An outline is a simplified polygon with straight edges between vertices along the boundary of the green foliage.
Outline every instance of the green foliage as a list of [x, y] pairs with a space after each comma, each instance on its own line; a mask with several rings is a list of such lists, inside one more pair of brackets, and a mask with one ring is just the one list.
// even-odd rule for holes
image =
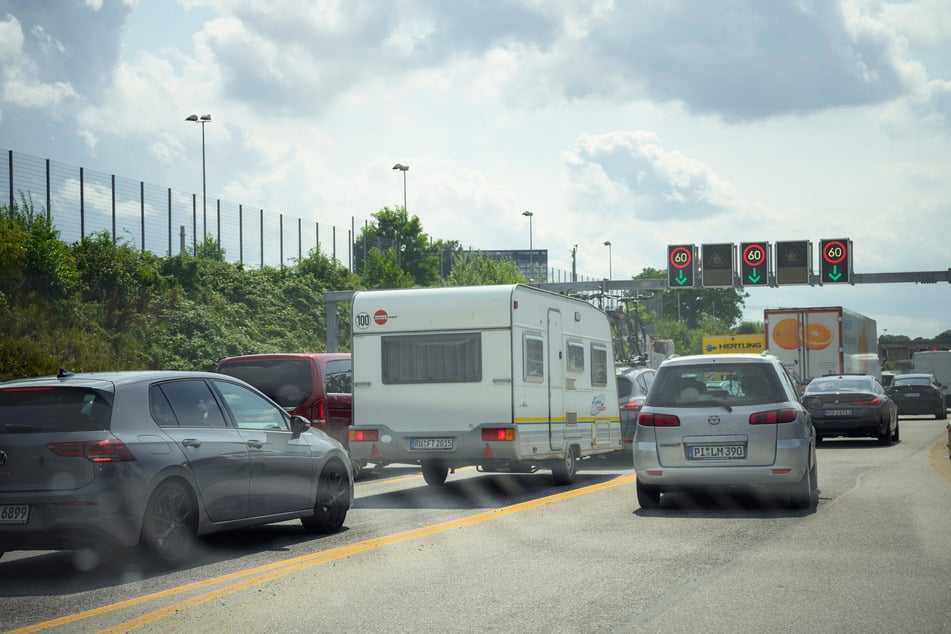
[[52, 226], [46, 213], [36, 213], [31, 201], [21, 193], [21, 205], [0, 206], [0, 292], [11, 295], [33, 292], [39, 292], [50, 296], [65, 297], [77, 284], [79, 275], [67, 246], [59, 240], [59, 233]]
[[396, 252], [392, 249], [382, 251], [374, 247], [369, 252], [365, 260], [363, 278], [368, 288], [382, 289], [391, 288], [412, 288], [415, 284], [415, 278], [399, 266]]
[[444, 283], [448, 286], [487, 285], [498, 284], [523, 283], [527, 281], [525, 277], [511, 259], [497, 260], [488, 256], [462, 253], [455, 256], [450, 274]]

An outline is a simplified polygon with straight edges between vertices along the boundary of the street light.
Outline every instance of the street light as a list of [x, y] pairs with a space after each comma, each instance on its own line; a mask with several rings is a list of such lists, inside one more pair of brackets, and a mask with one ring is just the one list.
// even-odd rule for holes
[[403, 172], [404, 198], [404, 214], [407, 210], [406, 185], [406, 173], [410, 166], [398, 163], [393, 166], [392, 170], [399, 170]]
[[205, 157], [205, 134], [204, 130], [205, 124], [211, 121], [211, 114], [206, 114], [202, 115], [192, 114], [186, 118], [186, 121], [197, 122], [201, 123], [202, 133], [202, 171], [203, 193], [203, 241], [207, 230], [207, 207], [206, 184]]
[[612, 245], [611, 241], [604, 241], [604, 246], [607, 246], [609, 251], [609, 279], [613, 279], [612, 266]]
[[[533, 276], [535, 275], [534, 264], [533, 252], [532, 235], [532, 222], [533, 212], [527, 210], [522, 212], [522, 216], [526, 216], [529, 218], [530, 228], [530, 275]], [[533, 281], [531, 278], [529, 281]]]

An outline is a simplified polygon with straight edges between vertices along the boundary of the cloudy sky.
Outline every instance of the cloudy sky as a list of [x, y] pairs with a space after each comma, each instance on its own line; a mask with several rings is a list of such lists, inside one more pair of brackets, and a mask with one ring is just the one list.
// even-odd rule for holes
[[[390, 168], [397, 162], [411, 166], [406, 174], [407, 206], [430, 235], [482, 249], [528, 249], [531, 227], [521, 211], [532, 210], [532, 246], [548, 250], [550, 267], [570, 272], [572, 246], [577, 244], [577, 271], [588, 277], [626, 279], [649, 267], [664, 269], [667, 244], [804, 240], [851, 237], [855, 273], [947, 270], [951, 265], [951, 6], [946, 0], [591, 0], [312, 0], [264, 2], [260, 0], [0, 0], [0, 148], [190, 192], [201, 192], [201, 133], [186, 115], [211, 113], [206, 135], [208, 197], [286, 212], [346, 231], [383, 207], [403, 205], [403, 174]], [[751, 290], [746, 316], [760, 322], [765, 307], [842, 305], [878, 319], [880, 333], [928, 337], [951, 328], [951, 285], [863, 284], [847, 287], [786, 287]]]

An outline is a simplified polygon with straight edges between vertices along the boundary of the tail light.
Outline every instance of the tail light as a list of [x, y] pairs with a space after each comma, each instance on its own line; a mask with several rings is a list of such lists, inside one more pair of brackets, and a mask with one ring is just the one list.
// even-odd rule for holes
[[327, 421], [326, 416], [326, 409], [325, 411], [326, 404], [324, 399], [321, 399], [314, 403], [311, 418], [311, 424], [314, 426], [325, 426]]
[[98, 441], [52, 443], [47, 446], [49, 450], [57, 456], [69, 458], [84, 458], [96, 463], [136, 461], [134, 456], [125, 444], [117, 440]]
[[869, 400], [855, 401], [851, 404], [859, 406], [867, 406], [880, 405], [881, 401], [879, 398], [874, 398]]
[[641, 412], [638, 417], [638, 424], [647, 427], [680, 427], [680, 421], [676, 415], [653, 413], [647, 413]]
[[377, 442], [379, 439], [379, 430], [375, 429], [365, 429], [367, 430], [360, 429], [356, 430], [351, 428], [349, 431], [349, 442]]
[[765, 411], [752, 414], [749, 419], [749, 424], [753, 425], [770, 424], [776, 424], [794, 422], [798, 417], [798, 410], [791, 408], [785, 408], [781, 409]]
[[515, 428], [505, 427], [507, 428], [482, 428], [482, 441], [515, 441]]
[[626, 403], [622, 403], [619, 408], [623, 411], [629, 411], [638, 409], [642, 405], [643, 399], [631, 399]]

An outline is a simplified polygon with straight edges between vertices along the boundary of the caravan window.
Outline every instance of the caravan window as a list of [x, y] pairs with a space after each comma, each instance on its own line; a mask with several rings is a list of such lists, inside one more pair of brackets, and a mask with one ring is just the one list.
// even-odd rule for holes
[[580, 373], [584, 371], [584, 345], [579, 341], [567, 341], [567, 370], [570, 372]]
[[481, 333], [440, 334], [386, 336], [382, 338], [382, 383], [387, 384], [416, 383], [477, 382], [482, 380], [481, 363]]
[[523, 336], [523, 356], [524, 360], [523, 377], [525, 381], [536, 382], [542, 382], [544, 379], [544, 341], [541, 336], [535, 334], [525, 333]]
[[592, 386], [605, 386], [607, 383], [607, 349], [605, 345], [601, 344], [591, 344], [591, 380]]

